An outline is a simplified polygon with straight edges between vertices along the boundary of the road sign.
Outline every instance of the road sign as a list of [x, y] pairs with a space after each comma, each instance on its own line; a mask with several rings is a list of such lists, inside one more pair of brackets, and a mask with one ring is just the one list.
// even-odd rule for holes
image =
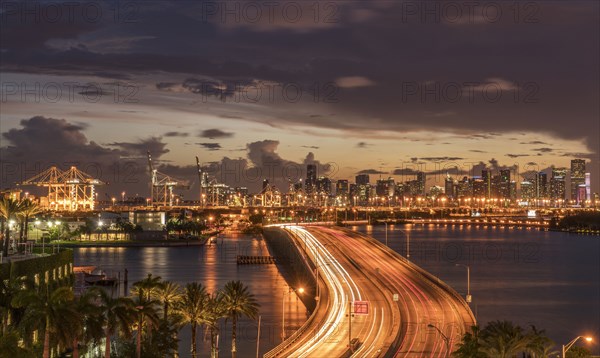
[[369, 302], [367, 301], [354, 301], [354, 308], [353, 313], [357, 315], [368, 315], [369, 313]]
[[399, 301], [399, 294], [393, 294], [393, 301], [395, 302]]

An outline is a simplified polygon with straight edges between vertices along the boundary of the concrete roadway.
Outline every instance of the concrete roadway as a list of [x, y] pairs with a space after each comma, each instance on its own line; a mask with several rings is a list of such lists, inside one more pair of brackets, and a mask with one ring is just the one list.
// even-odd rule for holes
[[[372, 238], [345, 229], [322, 226], [292, 226], [282, 227], [293, 234], [298, 245], [318, 270], [322, 289], [320, 306], [303, 332], [288, 346], [264, 356], [297, 357], [446, 357], [455, 349], [463, 334], [475, 321], [472, 313], [462, 298], [451, 289], [424, 271]], [[348, 314], [355, 301], [368, 301], [368, 315], [353, 314], [350, 337]], [[350, 352], [349, 338], [356, 338], [360, 343]], [[430, 323], [439, 329], [429, 327]]]

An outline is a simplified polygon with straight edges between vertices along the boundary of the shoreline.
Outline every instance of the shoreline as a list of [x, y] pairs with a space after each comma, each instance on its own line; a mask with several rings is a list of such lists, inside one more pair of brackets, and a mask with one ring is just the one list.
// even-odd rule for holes
[[[59, 246], [67, 248], [82, 248], [115, 247], [176, 247], [197, 246], [201, 246], [210, 245], [209, 243], [200, 241], [193, 241], [177, 242], [169, 241], [137, 242], [120, 242], [114, 241], [116, 242], [84, 243], [67, 243], [61, 242], [60, 244], [52, 243], [45, 246]], [[35, 245], [38, 246], [42, 245]]]

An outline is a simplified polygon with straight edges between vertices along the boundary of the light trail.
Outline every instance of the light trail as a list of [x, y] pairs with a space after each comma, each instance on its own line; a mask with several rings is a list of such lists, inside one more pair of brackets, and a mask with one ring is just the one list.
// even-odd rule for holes
[[[452, 289], [373, 239], [342, 229], [318, 226], [277, 225], [282, 229], [288, 231], [308, 261], [312, 261], [321, 281], [325, 283], [326, 299], [322, 299], [314, 320], [295, 341], [273, 354], [288, 357], [336, 357], [348, 354], [349, 345], [345, 343], [350, 338], [357, 338], [361, 345], [349, 356], [360, 357], [380, 356], [384, 357], [437, 358], [445, 357], [453, 348], [456, 336], [461, 335], [475, 323], [473, 316], [469, 308]], [[352, 317], [352, 337], [349, 337], [348, 309], [354, 300], [369, 300], [369, 314]], [[450, 338], [447, 346], [440, 335], [428, 328], [428, 324], [435, 324]], [[400, 295], [399, 302], [392, 302], [392, 293]]]

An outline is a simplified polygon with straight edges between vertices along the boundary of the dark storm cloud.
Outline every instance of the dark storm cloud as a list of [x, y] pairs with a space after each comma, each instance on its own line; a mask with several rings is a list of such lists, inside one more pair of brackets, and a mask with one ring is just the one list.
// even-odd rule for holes
[[397, 168], [391, 173], [394, 175], [408, 175], [412, 176], [417, 174], [419, 171], [412, 168]]
[[[277, 83], [299, 82], [303, 84], [346, 83], [338, 79], [367, 78], [370, 82], [368, 86], [337, 89], [337, 104], [330, 104], [338, 116], [316, 117], [314, 113], [304, 119], [282, 117], [277, 120], [322, 127], [361, 130], [372, 125], [364, 118], [377, 118], [377, 129], [400, 131], [444, 128], [474, 139], [489, 139], [504, 131], [543, 130], [556, 136], [569, 139], [585, 137], [589, 148], [598, 151], [598, 136], [580, 132], [581, 128], [596, 125], [598, 53], [586, 51], [598, 44], [596, 2], [537, 2], [539, 20], [526, 27], [507, 16], [498, 22], [477, 21], [452, 23], [447, 21], [420, 23], [419, 16], [406, 18], [406, 8], [402, 2], [387, 2], [384, 11], [380, 3], [366, 4], [340, 3], [340, 16], [335, 23], [318, 26], [302, 21], [295, 24], [237, 24], [232, 22], [202, 21], [201, 6], [191, 3], [141, 4], [134, 23], [128, 24], [127, 30], [107, 20], [84, 29], [43, 31], [14, 28], [3, 32], [4, 37], [27, 43], [30, 51], [16, 52], [11, 45], [4, 48], [2, 69], [20, 72], [119, 75], [147, 74], [155, 72], [188, 74], [187, 81], [158, 82], [157, 88], [168, 89], [176, 87], [210, 96], [229, 97], [235, 90], [232, 83], [250, 83], [255, 80], [273, 81]], [[474, 100], [450, 101], [439, 91], [432, 97], [423, 92], [450, 84], [462, 85], [467, 82], [479, 82], [471, 86], [477, 96]], [[481, 99], [482, 86], [492, 84], [502, 91], [503, 101], [494, 102]], [[122, 43], [113, 39], [131, 37], [133, 33], [144, 41], [132, 41], [125, 51], [97, 44]], [[49, 39], [71, 40], [72, 46], [46, 48]], [[24, 42], [19, 36], [20, 30], [26, 30], [35, 38]], [[552, 70], [556, 68], [573, 68], [568, 74]], [[504, 14], [512, 13], [508, 3], [502, 5]], [[571, 125], [565, 127], [563, 118], [570, 118]], [[537, 101], [524, 102], [524, 98], [535, 97]], [[567, 90], [576, 87], [578, 91]]]
[[222, 148], [219, 143], [196, 143], [199, 145], [209, 150], [210, 151], [214, 151], [219, 150]]
[[375, 175], [380, 174], [388, 174], [387, 172], [374, 169], [365, 169], [357, 172], [357, 174], [371, 174]]
[[[239, 24], [234, 21], [202, 21], [201, 2], [140, 2], [135, 21], [125, 26], [109, 17], [95, 23], [22, 23], [20, 11], [3, 22], [1, 71], [38, 74], [94, 75], [115, 78], [132, 78], [160, 73], [156, 80], [158, 89], [199, 93], [212, 98], [230, 98], [235, 82], [269, 81], [282, 84], [297, 83], [307, 88], [335, 82], [335, 102], [325, 102], [322, 90], [317, 100], [304, 96], [305, 116], [283, 113], [271, 121], [280, 127], [299, 125], [349, 130], [359, 134], [374, 129], [399, 132], [424, 130], [443, 131], [482, 141], [507, 132], [538, 132], [569, 140], [582, 140], [597, 157], [600, 145], [598, 133], [598, 50], [599, 34], [597, 30], [599, 2], [591, 1], [537, 2], [536, 21], [528, 24], [513, 19], [512, 2], [500, 2], [504, 16], [497, 22], [486, 22], [479, 7], [477, 21], [435, 21], [430, 17], [406, 16], [405, 2], [338, 2], [340, 17], [333, 24], [312, 22]], [[461, 99], [453, 102], [442, 89], [448, 85], [474, 89], [460, 91]], [[493, 102], [482, 95], [488, 84], [501, 91], [501, 99]], [[359, 78], [366, 79], [361, 86], [345, 86]], [[162, 82], [164, 75], [177, 74], [179, 79]], [[269, 107], [278, 107], [283, 103], [272, 103]], [[206, 90], [200, 84], [207, 78]], [[316, 102], [326, 108], [314, 108]]]
[[133, 191], [140, 189], [140, 183], [145, 183], [148, 179], [147, 163], [145, 153], [146, 149], [150, 149], [153, 153], [153, 157], [158, 159], [163, 154], [167, 152], [164, 145], [159, 138], [151, 138], [132, 143], [121, 142], [106, 146], [101, 145], [88, 139], [84, 132], [85, 126], [74, 124], [63, 119], [59, 119], [37, 116], [29, 119], [21, 119], [19, 128], [13, 128], [2, 134], [3, 139], [0, 154], [3, 174], [0, 179], [0, 186], [4, 187], [26, 179], [37, 174], [51, 166], [56, 166], [63, 170], [67, 169], [71, 166], [75, 166], [93, 176], [110, 184], [105, 190], [112, 188], [119, 188]]
[[164, 134], [165, 137], [188, 137], [189, 133], [183, 132], [172, 131]]
[[290, 181], [295, 182], [306, 177], [306, 166], [311, 163], [317, 166], [317, 175], [334, 177], [337, 172], [337, 165], [333, 163], [322, 163], [316, 159], [313, 153], [309, 152], [302, 161], [295, 161], [282, 158], [277, 152], [280, 142], [276, 140], [266, 140], [253, 142], [246, 144], [247, 158], [234, 159], [225, 157], [219, 162], [208, 165], [210, 176], [214, 178], [219, 182], [225, 183], [233, 187], [244, 186], [248, 187], [251, 191], [256, 192], [260, 190], [264, 178], [268, 179], [270, 183], [284, 192], [288, 189]]
[[133, 143], [127, 142], [116, 142], [108, 144], [110, 146], [119, 148], [125, 152], [130, 154], [134, 156], [146, 157], [148, 150], [153, 157], [159, 157], [169, 152], [169, 151], [166, 147], [166, 143], [162, 142], [162, 137], [151, 137]]
[[[152, 137], [132, 142], [114, 142], [104, 146], [88, 139], [84, 133], [84, 126], [74, 124], [65, 120], [38, 116], [22, 120], [19, 128], [13, 128], [2, 134], [4, 147], [0, 147], [0, 157], [2, 164], [0, 187], [11, 186], [37, 174], [52, 165], [67, 169], [73, 165], [110, 185], [98, 189], [102, 191], [115, 193], [125, 190], [129, 193], [138, 193], [143, 196], [147, 195], [145, 184], [149, 181], [146, 153], [149, 149], [152, 155], [155, 169], [186, 182], [192, 183], [192, 189], [197, 190], [197, 170], [195, 164], [183, 165], [175, 165], [160, 159], [169, 150], [159, 137]], [[306, 177], [306, 164], [315, 164], [319, 175], [334, 177], [337, 172], [337, 165], [333, 163], [322, 163], [310, 152], [300, 161], [286, 160], [276, 152], [280, 142], [272, 140], [265, 140], [246, 144], [247, 158], [224, 158], [217, 162], [204, 163], [203, 168], [217, 181], [236, 187], [243, 186], [249, 187], [251, 191], [259, 191], [263, 178], [267, 178], [281, 190], [286, 191], [290, 180], [294, 181]], [[219, 143], [200, 143], [204, 148], [218, 149]], [[186, 195], [196, 197], [188, 192]]]
[[233, 136], [233, 133], [223, 131], [219, 129], [208, 129], [202, 131], [199, 136], [203, 138], [215, 139], [222, 138], [229, 138]]

